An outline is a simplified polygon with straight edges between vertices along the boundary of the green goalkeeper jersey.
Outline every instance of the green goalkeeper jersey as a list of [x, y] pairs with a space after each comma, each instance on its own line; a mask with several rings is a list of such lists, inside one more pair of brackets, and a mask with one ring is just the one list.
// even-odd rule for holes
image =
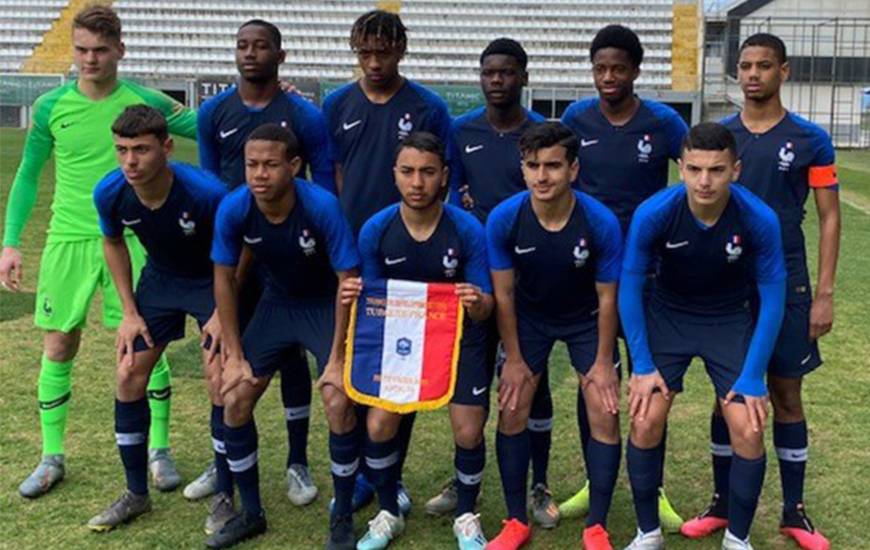
[[161, 92], [129, 81], [119, 80], [116, 88], [108, 97], [95, 101], [80, 93], [76, 80], [52, 90], [38, 98], [33, 107], [32, 123], [28, 133], [22, 158], [9, 195], [3, 242], [4, 246], [19, 246], [21, 233], [36, 201], [39, 174], [54, 150], [56, 180], [47, 239], [48, 243], [82, 240], [101, 237], [96, 210], [92, 196], [94, 188], [104, 175], [118, 166], [115, 154], [111, 126], [127, 106], [145, 103], [161, 111], [166, 116], [170, 133], [196, 139], [196, 113]]

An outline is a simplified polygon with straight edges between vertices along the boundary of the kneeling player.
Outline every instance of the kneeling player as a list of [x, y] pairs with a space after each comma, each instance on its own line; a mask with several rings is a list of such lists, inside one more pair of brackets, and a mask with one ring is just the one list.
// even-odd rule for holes
[[[682, 379], [693, 357], [703, 358], [728, 424], [734, 454], [730, 474], [728, 526], [722, 546], [724, 550], [752, 549], [747, 540], [765, 474], [763, 431], [767, 410], [767, 393], [763, 378], [783, 316], [785, 297], [785, 267], [779, 224], [775, 213], [744, 187], [731, 183], [740, 172], [734, 137], [725, 127], [711, 122], [693, 127], [683, 142], [680, 170], [684, 183], [661, 191], [640, 205], [630, 227], [619, 298], [620, 314], [635, 365], [629, 386], [631, 430], [627, 453], [627, 463], [638, 522], [638, 534], [627, 550], [652, 550], [665, 547], [658, 516], [657, 494], [660, 483], [662, 452], [659, 444], [672, 402], [671, 393], [682, 391]], [[658, 262], [657, 286], [646, 304], [643, 291], [645, 276], [653, 262]], [[748, 304], [757, 285], [761, 310], [755, 323]]]
[[[223, 378], [225, 441], [229, 468], [238, 487], [243, 511], [207, 540], [208, 547], [224, 548], [266, 531], [266, 520], [260, 501], [257, 460], [258, 437], [252, 411], [277, 368], [282, 365], [286, 352], [299, 344], [315, 356], [321, 372], [330, 358], [334, 361], [342, 340], [334, 337], [337, 280], [357, 273], [358, 256], [350, 230], [335, 196], [313, 183], [294, 178], [302, 165], [296, 136], [277, 124], [266, 124], [251, 132], [245, 147], [246, 184], [228, 195], [218, 211], [212, 257], [215, 263], [215, 295], [223, 332], [224, 373]], [[350, 401], [330, 384], [323, 393], [331, 432], [330, 438], [337, 503], [336, 510], [349, 510], [358, 449], [353, 431], [355, 420]], [[244, 252], [252, 254], [263, 270], [264, 292], [242, 338], [239, 333], [237, 288], [233, 274]], [[344, 459], [335, 460], [336, 439], [341, 440]], [[352, 523], [342, 523], [352, 536]]]
[[[127, 477], [127, 491], [103, 512], [89, 521], [88, 527], [96, 531], [106, 531], [151, 509], [147, 483], [147, 442], [151, 418], [145, 388], [152, 370], [169, 342], [184, 337], [185, 315], [196, 317], [208, 349], [203, 352], [204, 371], [212, 404], [212, 419], [220, 415], [220, 361], [215, 356], [220, 329], [214, 310], [212, 282], [213, 267], [209, 257], [215, 213], [225, 193], [223, 184], [211, 175], [190, 166], [167, 162], [173, 146], [163, 114], [151, 107], [140, 105], [127, 108], [111, 127], [120, 168], [108, 174], [95, 188], [94, 195], [104, 239], [105, 257], [123, 305], [124, 314], [117, 336], [117, 371], [115, 417], [116, 440]], [[130, 256], [124, 236], [127, 226], [134, 232], [147, 251], [148, 257], [134, 294]], [[231, 496], [213, 508], [205, 527], [214, 529], [232, 515]], [[217, 458], [220, 437], [213, 422], [212, 434]]]
[[[362, 228], [359, 239], [363, 279], [346, 279], [341, 288], [341, 300], [348, 306], [359, 296], [364, 281], [389, 278], [426, 282], [456, 282], [456, 291], [467, 314], [462, 340], [455, 391], [449, 409], [455, 444], [454, 462], [456, 470], [458, 501], [453, 528], [460, 550], [483, 549], [486, 543], [479, 520], [474, 511], [485, 462], [484, 427], [487, 415], [490, 378], [486, 363], [487, 328], [484, 322], [492, 312], [493, 299], [486, 259], [484, 229], [473, 216], [456, 207], [442, 204], [440, 198], [448, 182], [444, 146], [436, 136], [421, 131], [405, 138], [398, 149], [393, 172], [402, 201], [386, 208], [369, 219]], [[397, 502], [399, 441], [398, 434], [401, 415], [373, 407], [367, 415], [366, 463], [378, 494], [381, 510], [370, 524], [369, 530], [356, 547], [361, 550], [384, 549], [405, 527]]]
[[506, 355], [499, 386], [500, 412], [497, 439], [497, 454], [509, 516], [500, 535], [487, 545], [489, 549], [512, 550], [520, 547], [531, 537], [526, 513], [525, 490], [530, 448], [527, 421], [533, 397], [555, 341], [565, 341], [583, 389], [592, 435], [588, 448], [591, 503], [583, 538], [586, 549], [611, 549], [605, 524], [620, 461], [618, 409], [618, 376], [614, 367], [617, 324], [616, 296], [622, 249], [622, 238], [618, 220], [612, 212], [591, 196], [570, 188], [578, 173], [578, 140], [571, 131], [560, 123], [546, 123], [527, 130], [519, 140], [524, 178], [529, 189], [497, 205], [487, 220], [487, 239], [496, 303], [496, 316]]

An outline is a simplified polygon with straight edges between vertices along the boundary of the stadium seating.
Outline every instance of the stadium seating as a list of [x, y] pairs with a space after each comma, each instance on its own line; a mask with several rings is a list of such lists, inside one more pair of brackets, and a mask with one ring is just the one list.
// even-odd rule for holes
[[[586, 51], [595, 32], [607, 23], [621, 22], [637, 30], [646, 48], [646, 59], [639, 85], [648, 88], [671, 88], [672, 0], [551, 0], [531, 2], [504, 0], [444, 1], [432, 0], [404, 0], [400, 14], [410, 30], [410, 48], [402, 70], [411, 77], [429, 83], [476, 83], [479, 52], [491, 39], [508, 34], [522, 42], [530, 54], [531, 85], [543, 87], [587, 87], [592, 83], [586, 67]], [[356, 17], [376, 3], [350, 0], [295, 1], [181, 0], [116, 0], [113, 4], [122, 18], [128, 51], [122, 65], [123, 73], [141, 78], [162, 78], [231, 77], [236, 73], [233, 61], [233, 36], [240, 23], [255, 17], [275, 22], [284, 33], [288, 58], [283, 77], [345, 80], [353, 75], [354, 58], [347, 43], [350, 28]], [[0, 70], [18, 70], [66, 1], [62, 0], [0, 0]]]
[[[530, 54], [531, 85], [573, 87], [591, 84], [588, 71], [582, 70], [591, 39], [599, 28], [614, 21], [628, 24], [639, 32], [648, 52], [640, 84], [645, 87], [670, 88], [672, 0], [549, 0], [532, 3], [498, 0], [453, 1], [405, 0], [400, 11], [410, 33], [410, 48], [402, 70], [410, 77], [427, 82], [476, 83], [479, 51], [492, 39], [507, 34], [523, 42]], [[184, 77], [207, 76], [230, 77], [236, 73], [232, 55], [234, 33], [240, 23], [257, 16], [276, 23], [284, 34], [288, 58], [283, 75], [289, 78], [313, 78], [329, 80], [350, 79], [355, 61], [346, 41], [354, 19], [375, 3], [354, 1], [239, 2], [234, 0], [181, 1], [169, 0], [119, 0], [114, 3], [124, 22], [128, 53], [121, 70], [142, 77]]]
[[58, 18], [61, 9], [67, 5], [67, 0], [0, 0], [0, 72], [14, 72], [19, 71], [24, 60], [31, 55], [35, 46], [40, 43], [45, 32], [50, 28], [53, 21]]

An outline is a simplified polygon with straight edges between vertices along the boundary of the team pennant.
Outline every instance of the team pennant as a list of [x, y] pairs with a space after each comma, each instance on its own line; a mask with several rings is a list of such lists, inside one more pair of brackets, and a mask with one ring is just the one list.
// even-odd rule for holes
[[436, 409], [448, 403], [454, 392], [463, 326], [463, 308], [455, 292], [455, 285], [444, 283], [425, 283], [397, 280], [366, 281], [362, 294], [352, 308], [348, 332], [344, 373], [344, 386], [349, 397], [356, 402], [399, 413]]

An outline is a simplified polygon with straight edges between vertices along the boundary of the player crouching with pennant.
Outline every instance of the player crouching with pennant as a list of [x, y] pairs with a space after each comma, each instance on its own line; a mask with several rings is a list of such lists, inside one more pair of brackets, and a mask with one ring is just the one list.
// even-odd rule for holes
[[381, 510], [370, 523], [368, 531], [356, 546], [360, 550], [384, 549], [405, 527], [397, 504], [398, 458], [398, 430], [402, 413], [436, 408], [448, 403], [454, 436], [458, 499], [454, 531], [460, 549], [483, 549], [486, 543], [478, 517], [473, 510], [485, 466], [484, 426], [487, 415], [490, 379], [486, 368], [486, 320], [492, 312], [494, 303], [486, 258], [484, 227], [471, 215], [440, 200], [448, 182], [443, 143], [432, 134], [421, 132], [408, 135], [398, 147], [394, 171], [401, 202], [383, 209], [365, 223], [359, 237], [362, 277], [343, 280], [340, 289], [341, 303], [347, 307], [359, 300], [349, 332], [344, 382], [347, 393], [353, 400], [373, 406], [368, 414], [365, 459], [378, 495]]

